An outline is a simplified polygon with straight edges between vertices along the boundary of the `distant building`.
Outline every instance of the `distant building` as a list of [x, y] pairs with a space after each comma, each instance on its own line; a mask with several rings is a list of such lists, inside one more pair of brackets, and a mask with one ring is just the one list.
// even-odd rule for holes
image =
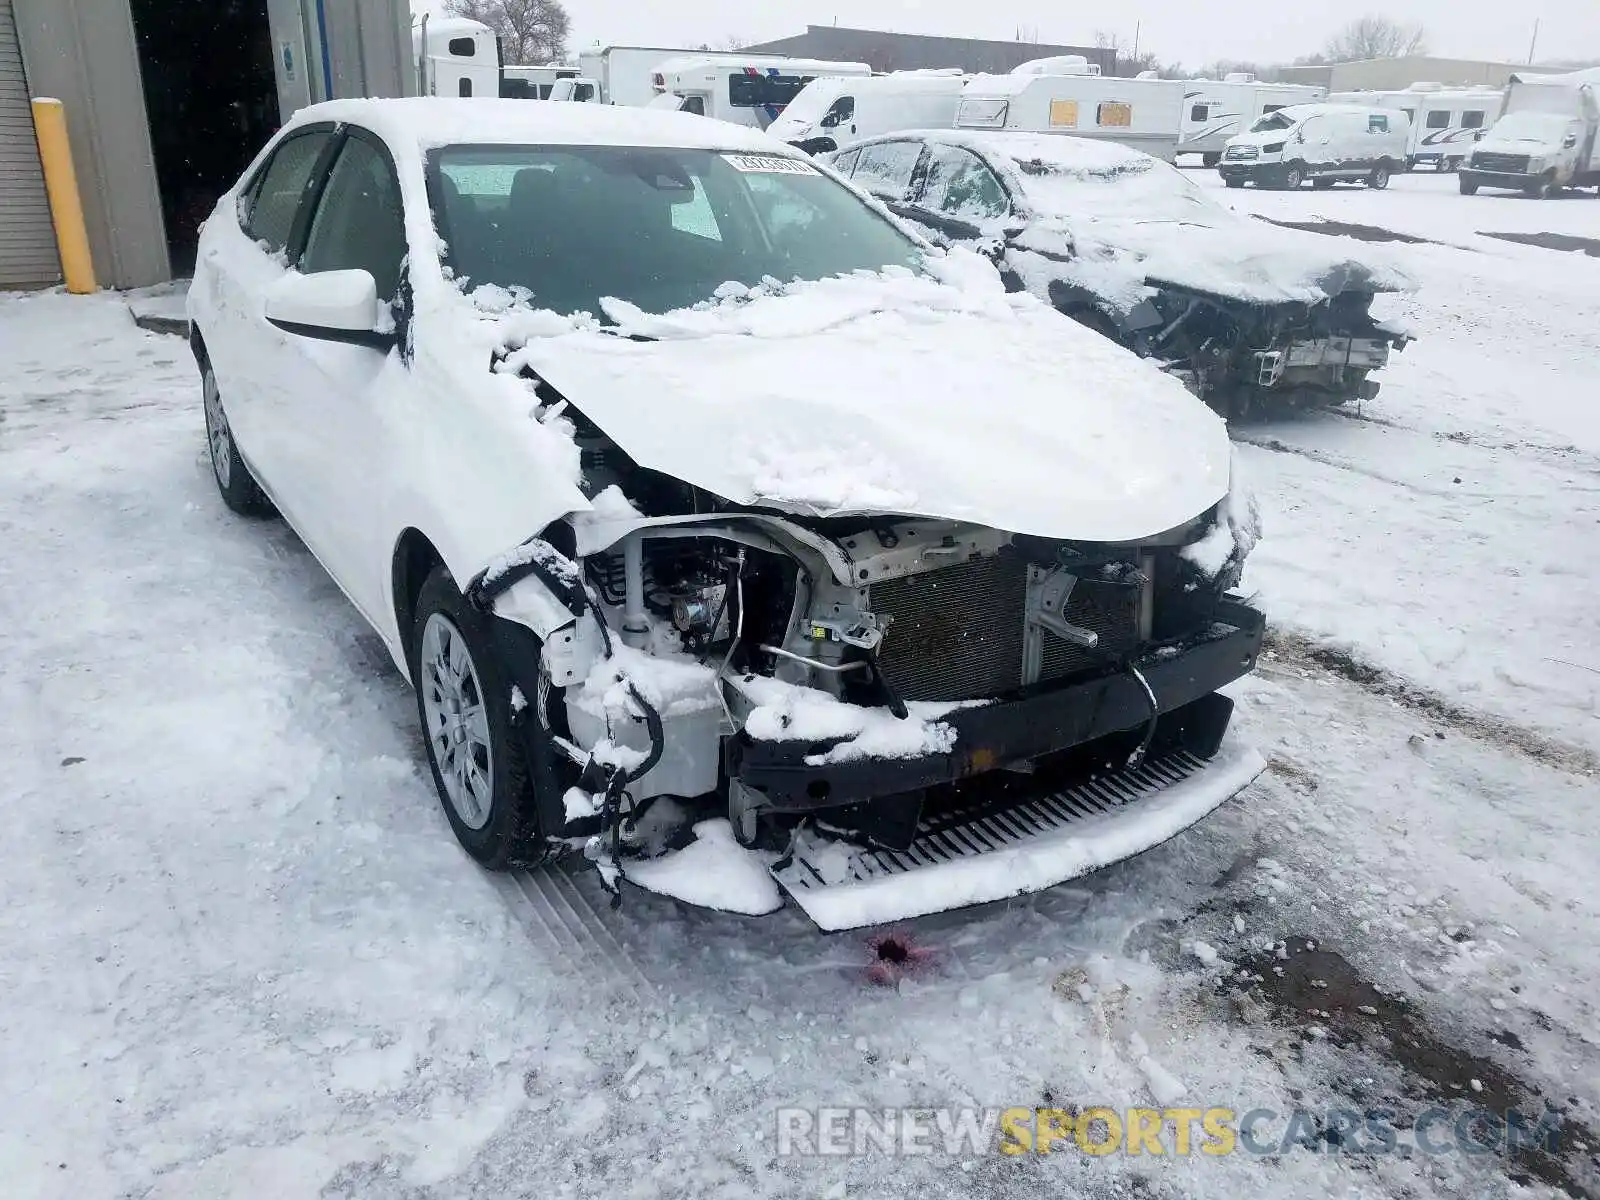
[[1116, 65], [1115, 49], [1015, 41], [1000, 41], [906, 34], [831, 26], [808, 25], [806, 33], [744, 48], [755, 52], [837, 61], [867, 62], [877, 71], [958, 67], [970, 72], [1006, 73], [1025, 62], [1038, 58], [1077, 54], [1101, 66], [1102, 74], [1113, 75]]
[[1513, 72], [1529, 70], [1525, 65], [1419, 56], [1405, 56], [1328, 64], [1277, 68], [1275, 73], [1281, 82], [1322, 86], [1333, 92], [1364, 90], [1400, 90], [1418, 82], [1435, 82], [1449, 86], [1482, 86], [1505, 87]]

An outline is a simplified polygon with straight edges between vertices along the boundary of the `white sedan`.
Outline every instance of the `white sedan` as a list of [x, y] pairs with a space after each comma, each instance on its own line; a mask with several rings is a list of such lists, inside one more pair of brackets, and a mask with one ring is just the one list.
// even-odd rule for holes
[[1003, 284], [977, 255], [936, 250], [839, 177], [757, 132], [694, 117], [599, 106], [432, 100], [335, 102], [304, 110], [271, 142], [205, 226], [189, 304], [213, 467], [224, 501], [239, 513], [281, 513], [380, 635], [414, 686], [434, 779], [454, 834], [478, 861], [499, 868], [581, 846], [611, 881], [684, 890], [671, 861], [756, 864], [829, 929], [1010, 896], [1084, 873], [1171, 837], [1245, 786], [1262, 762], [1226, 734], [1232, 704], [1216, 690], [1254, 666], [1263, 620], [1231, 592], [1254, 537], [1248, 506], [1232, 495], [1224, 425], [1173, 378]]

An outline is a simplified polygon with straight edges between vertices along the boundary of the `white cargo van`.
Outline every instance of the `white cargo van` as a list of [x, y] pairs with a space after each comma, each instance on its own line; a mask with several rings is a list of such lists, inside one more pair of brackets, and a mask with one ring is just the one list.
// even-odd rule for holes
[[1521, 190], [1531, 195], [1555, 196], [1565, 187], [1600, 186], [1600, 67], [1556, 76], [1513, 75], [1506, 93], [1505, 112], [1473, 150], [1459, 177], [1461, 193], [1471, 195], [1481, 186]]
[[770, 57], [730, 59], [724, 56], [696, 56], [669, 60], [658, 65], [651, 80], [656, 95], [649, 107], [667, 107], [766, 130], [813, 79], [826, 76], [861, 78], [872, 76], [872, 68], [866, 63]]
[[1474, 144], [1498, 118], [1505, 98], [1499, 88], [1448, 88], [1436, 83], [1418, 82], [1401, 91], [1360, 91], [1330, 94], [1328, 102], [1374, 106], [1405, 112], [1411, 123], [1411, 137], [1407, 152], [1408, 168], [1426, 164], [1440, 171], [1454, 171], [1470, 153]]
[[427, 96], [499, 98], [501, 89], [502, 69], [498, 39], [487, 25], [466, 18], [426, 16], [412, 30], [413, 54], [417, 69], [418, 94]]
[[1104, 77], [1080, 56], [1039, 61], [1074, 68], [1067, 74], [1042, 73], [1037, 63], [1024, 64], [1006, 75], [977, 74], [966, 85], [956, 115], [956, 128], [991, 130], [1005, 129], [1078, 136], [1118, 142], [1172, 163], [1177, 150], [1185, 85], [1182, 81]]
[[1411, 125], [1404, 112], [1377, 107], [1322, 103], [1289, 106], [1259, 118], [1247, 132], [1229, 139], [1218, 169], [1227, 187], [1242, 187], [1248, 181], [1258, 186], [1297, 189], [1309, 178], [1317, 188], [1331, 187], [1335, 183], [1361, 181], [1374, 188], [1386, 188], [1393, 173], [1405, 170]]
[[1206, 168], [1219, 164], [1228, 138], [1245, 131], [1261, 116], [1295, 104], [1314, 103], [1323, 99], [1326, 89], [1308, 85], [1261, 83], [1250, 73], [1230, 73], [1221, 80], [1193, 79], [1186, 80], [1178, 154], [1200, 154]]
[[967, 78], [958, 68], [946, 70], [907, 71], [862, 78], [821, 77], [808, 84], [769, 127], [766, 132], [812, 154], [828, 152], [856, 139], [913, 129], [949, 129], [953, 124]]

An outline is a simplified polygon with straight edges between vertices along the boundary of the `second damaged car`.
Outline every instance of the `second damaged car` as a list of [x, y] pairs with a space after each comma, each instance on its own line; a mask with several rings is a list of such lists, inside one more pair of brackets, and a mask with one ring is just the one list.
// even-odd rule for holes
[[1377, 395], [1375, 374], [1409, 340], [1403, 328], [1372, 313], [1377, 294], [1411, 289], [1411, 280], [1368, 247], [1358, 258], [1350, 243], [1247, 219], [1214, 202], [1170, 164], [1122, 145], [1070, 136], [999, 132], [933, 131], [893, 135], [860, 143], [831, 156], [832, 166], [940, 243], [966, 245], [994, 259], [1012, 288], [1028, 290], [1055, 308], [1168, 369], [1224, 416], [1343, 404]]
[[482, 864], [501, 869], [581, 847], [619, 894], [624, 882], [746, 913], [778, 907], [781, 886], [824, 928], [851, 927], [1035, 891], [1148, 849], [1197, 821], [1254, 779], [1263, 761], [1227, 733], [1233, 704], [1217, 690], [1254, 667], [1263, 620], [1234, 590], [1256, 533], [1251, 505], [1232, 493], [1224, 424], [1171, 377], [1002, 284], [981, 258], [929, 246], [811, 161], [755, 132], [686, 116], [611, 108], [415, 100], [338, 102], [300, 112], [207, 223], [190, 301], [213, 468], [225, 502], [241, 512], [280, 511], [383, 638], [414, 687], [433, 777], [454, 835]]

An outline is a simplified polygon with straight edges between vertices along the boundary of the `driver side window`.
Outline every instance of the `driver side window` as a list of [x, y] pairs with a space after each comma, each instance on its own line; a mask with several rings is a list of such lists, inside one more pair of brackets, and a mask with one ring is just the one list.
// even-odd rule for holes
[[909, 191], [913, 174], [922, 152], [922, 146], [920, 142], [897, 141], [871, 144], [862, 148], [851, 180], [860, 187], [881, 199], [896, 201], [904, 200]]
[[836, 128], [852, 121], [854, 117], [855, 105], [853, 97], [849, 96], [842, 96], [835, 101], [820, 123], [822, 128]]
[[398, 290], [401, 267], [407, 248], [399, 183], [386, 154], [365, 138], [353, 133], [345, 141], [327, 183], [311, 225], [300, 267], [304, 273], [361, 268], [373, 274], [379, 298], [392, 299]]

